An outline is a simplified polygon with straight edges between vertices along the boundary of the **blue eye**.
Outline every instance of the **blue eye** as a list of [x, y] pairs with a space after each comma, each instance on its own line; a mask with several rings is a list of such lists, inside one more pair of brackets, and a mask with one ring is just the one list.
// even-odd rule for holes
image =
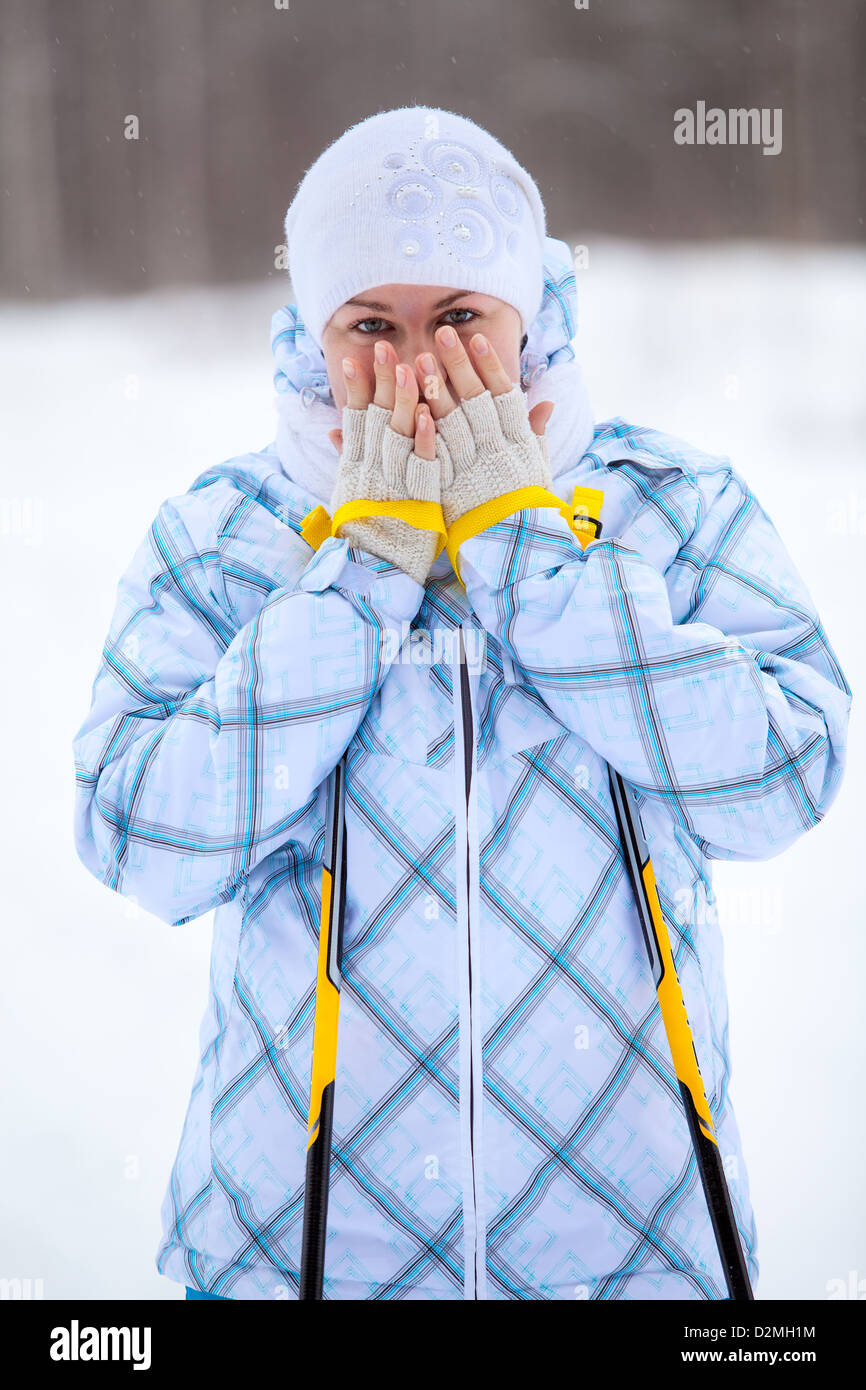
[[[379, 318], [366, 318], [351, 325], [352, 329], [356, 329], [370, 335], [369, 331], [363, 328], [363, 324], [382, 324], [386, 322]], [[371, 331], [373, 336], [381, 336], [382, 329], [375, 329]]]
[[[365, 336], [375, 336], [380, 337], [391, 325], [383, 319], [376, 317], [369, 317], [362, 320], [357, 321], [350, 326], [352, 331], [357, 330]], [[479, 316], [478, 311], [468, 308], [458, 308], [447, 311], [443, 316], [443, 321], [450, 319], [452, 315], [459, 314], [465, 315], [468, 317], [458, 320], [459, 324], [464, 324]], [[381, 326], [370, 328], [364, 325], [379, 325]]]

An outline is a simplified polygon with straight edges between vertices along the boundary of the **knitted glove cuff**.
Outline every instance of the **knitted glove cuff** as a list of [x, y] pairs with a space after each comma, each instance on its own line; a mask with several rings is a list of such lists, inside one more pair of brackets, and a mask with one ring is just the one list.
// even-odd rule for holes
[[[329, 506], [331, 517], [345, 503], [357, 500], [394, 501], [414, 500], [439, 503], [440, 499], [439, 465], [437, 460], [424, 460], [413, 451], [414, 439], [396, 432], [390, 425], [391, 410], [372, 403], [364, 409], [344, 407], [342, 414], [343, 430], [343, 450]], [[401, 518], [382, 515], [348, 520], [340, 525], [339, 533], [353, 544], [395, 564], [423, 584], [436, 552], [439, 533], [413, 526]]]
[[402, 519], [388, 516], [377, 516], [365, 520], [357, 519], [341, 523], [338, 534], [348, 540], [349, 544], [390, 562], [415, 579], [419, 584], [424, 585], [436, 553], [438, 533], [413, 526]]

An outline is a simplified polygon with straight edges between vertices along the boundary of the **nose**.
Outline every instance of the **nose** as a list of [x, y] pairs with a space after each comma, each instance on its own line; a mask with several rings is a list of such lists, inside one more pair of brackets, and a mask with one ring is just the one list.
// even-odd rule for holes
[[407, 363], [418, 375], [419, 369], [416, 358], [421, 354], [428, 353], [433, 357], [437, 370], [442, 371], [442, 365], [439, 358], [438, 347], [432, 330], [420, 329], [405, 334], [397, 349], [399, 360]]

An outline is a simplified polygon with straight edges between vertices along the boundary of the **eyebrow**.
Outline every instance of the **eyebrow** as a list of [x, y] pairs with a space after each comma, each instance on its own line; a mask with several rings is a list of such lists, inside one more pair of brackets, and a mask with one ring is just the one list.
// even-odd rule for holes
[[[345, 305], [353, 305], [372, 308], [378, 311], [391, 312], [391, 306], [377, 301], [354, 298], [344, 302]], [[457, 299], [474, 292], [467, 290], [453, 293], [435, 304], [433, 309], [442, 309]]]

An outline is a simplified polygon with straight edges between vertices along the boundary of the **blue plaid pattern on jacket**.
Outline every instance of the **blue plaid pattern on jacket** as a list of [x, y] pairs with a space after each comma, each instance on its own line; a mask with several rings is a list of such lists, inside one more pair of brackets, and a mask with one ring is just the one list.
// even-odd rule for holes
[[[314, 554], [299, 533], [313, 500], [288, 479], [270, 450], [230, 459], [163, 504], [122, 579], [87, 717], [76, 734], [76, 848], [95, 877], [168, 923], [186, 923], [215, 907], [210, 994], [188, 1109], [164, 1202], [157, 1268], [178, 1282], [237, 1299], [297, 1297], [327, 775], [347, 749], [347, 900], [325, 1297], [357, 1299], [724, 1299], [726, 1291], [618, 839], [607, 779], [608, 762], [635, 786], [753, 1285], [759, 1269], [745, 1158], [729, 1094], [728, 1012], [710, 861], [771, 857], [824, 816], [842, 777], [850, 692], [808, 593], [766, 513], [727, 460], [617, 418], [598, 425], [590, 450], [553, 487], [566, 500], [578, 483], [604, 490], [603, 538], [584, 552], [554, 508], [516, 512], [461, 546], [462, 589], [443, 550], [425, 587], [373, 555], [330, 537]], [[470, 667], [472, 779], [468, 803], [455, 633], [484, 657]]]

